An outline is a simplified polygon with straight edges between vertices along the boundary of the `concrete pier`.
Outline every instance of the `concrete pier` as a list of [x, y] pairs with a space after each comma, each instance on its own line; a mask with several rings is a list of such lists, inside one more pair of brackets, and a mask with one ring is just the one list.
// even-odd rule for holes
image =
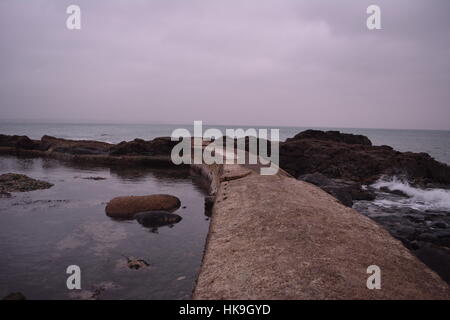
[[[216, 195], [211, 223], [201, 268], [193, 295], [193, 299], [450, 299], [450, 289], [443, 280], [415, 257], [397, 240], [375, 222], [352, 209], [342, 205], [334, 198], [317, 187], [295, 179], [282, 172], [272, 176], [263, 176], [251, 168], [237, 165], [210, 166], [197, 164], [196, 170], [201, 171], [212, 183], [212, 192]], [[371, 264], [381, 268], [381, 289], [368, 289], [366, 284], [369, 276], [367, 269]]]

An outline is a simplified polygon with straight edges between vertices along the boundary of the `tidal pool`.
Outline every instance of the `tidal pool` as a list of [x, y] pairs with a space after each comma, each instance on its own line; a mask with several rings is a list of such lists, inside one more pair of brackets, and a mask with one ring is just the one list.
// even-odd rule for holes
[[[199, 177], [192, 175], [186, 169], [158, 169], [82, 166], [51, 159], [0, 156], [0, 174], [11, 172], [24, 174], [33, 178], [50, 182], [55, 185], [50, 189], [19, 193], [13, 193], [11, 198], [0, 198], [0, 298], [12, 292], [22, 292], [27, 299], [189, 299], [199, 270], [209, 225], [208, 219], [204, 213], [204, 199], [206, 192]], [[181, 208], [174, 212], [183, 219], [172, 227], [167, 226], [152, 230], [145, 228], [135, 221], [118, 221], [107, 217], [104, 210], [107, 202], [116, 196], [164, 193], [176, 196], [181, 200]], [[78, 265], [81, 269], [81, 290], [69, 290], [66, 285], [67, 277], [66, 270], [69, 265]], [[126, 258], [146, 260], [150, 266], [137, 269], [129, 269]], [[98, 176], [105, 179], [85, 179]]]

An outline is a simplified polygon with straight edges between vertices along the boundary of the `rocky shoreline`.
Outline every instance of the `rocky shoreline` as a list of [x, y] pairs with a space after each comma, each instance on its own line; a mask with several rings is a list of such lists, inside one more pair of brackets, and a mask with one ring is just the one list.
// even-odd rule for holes
[[[352, 207], [374, 220], [388, 230], [394, 237], [398, 239], [425, 263], [440, 274], [450, 284], [450, 223], [449, 212], [421, 211], [408, 208], [387, 208], [373, 205], [374, 201], [388, 197], [408, 197], [398, 191], [389, 189], [379, 190], [369, 187], [383, 176], [400, 176], [418, 188], [440, 188], [447, 189], [450, 185], [450, 167], [437, 161], [425, 153], [399, 152], [388, 146], [373, 146], [370, 140], [365, 136], [341, 133], [336, 131], [328, 131], [306, 130], [280, 144], [280, 167], [295, 178], [315, 185], [333, 196], [346, 206]], [[47, 157], [83, 163], [118, 165], [174, 166], [170, 159], [170, 153], [175, 143], [168, 137], [157, 138], [150, 141], [145, 141], [141, 139], [113, 144], [95, 141], [81, 141], [61, 139], [44, 135], [41, 140], [32, 140], [25, 136], [14, 136], [0, 135], [0, 153], [8, 154]]]
[[[411, 183], [425, 187], [433, 187], [441, 185], [450, 185], [450, 167], [437, 161], [426, 153], [400, 152], [388, 146], [374, 146], [366, 136], [341, 133], [337, 131], [330, 131], [306, 130], [280, 144], [280, 167], [297, 179], [300, 175], [320, 173], [328, 178], [363, 184], [373, 183], [383, 175], [406, 176]], [[9, 154], [51, 157], [61, 159], [103, 164], [124, 163], [174, 166], [170, 159], [171, 150], [179, 142], [171, 141], [170, 137], [161, 137], [148, 141], [140, 139], [114, 144], [99, 141], [62, 139], [45, 135], [39, 140], [32, 140], [26, 136], [6, 135], [0, 134], [0, 153]]]

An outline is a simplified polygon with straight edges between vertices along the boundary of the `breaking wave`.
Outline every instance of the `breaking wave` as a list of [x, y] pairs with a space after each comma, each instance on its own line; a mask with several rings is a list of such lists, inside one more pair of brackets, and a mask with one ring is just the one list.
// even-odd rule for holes
[[422, 189], [411, 186], [407, 181], [394, 177], [389, 178], [382, 178], [370, 186], [376, 189], [386, 188], [392, 191], [400, 191], [409, 197], [407, 198], [403, 197], [394, 199], [378, 199], [374, 201], [375, 204], [384, 207], [394, 207], [398, 206], [403, 207], [409, 207], [418, 210], [437, 210], [450, 212], [450, 190], [436, 188], [432, 189]]

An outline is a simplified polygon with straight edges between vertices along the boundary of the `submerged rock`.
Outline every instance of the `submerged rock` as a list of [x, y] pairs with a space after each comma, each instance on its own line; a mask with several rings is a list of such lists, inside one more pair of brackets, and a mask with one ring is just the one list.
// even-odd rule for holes
[[150, 211], [156, 211], [160, 210], [167, 211], [173, 211], [177, 209], [181, 206], [180, 200], [175, 196], [163, 194], [154, 194], [156, 195], [138, 196], [132, 196], [118, 197], [111, 200], [106, 206], [105, 210], [107, 215], [113, 218], [126, 219], [133, 219], [136, 213]]
[[136, 214], [135, 218], [139, 223], [145, 227], [150, 228], [156, 228], [168, 225], [172, 225], [182, 220], [182, 217], [176, 214], [164, 211], [151, 211], [147, 212], [143, 212]]
[[102, 180], [106, 180], [106, 178], [105, 177], [97, 176], [91, 176], [89, 177], [84, 177], [81, 179], [90, 180], [96, 180], [94, 181]]
[[392, 190], [387, 187], [382, 187], [381, 186], [380, 191], [387, 193], [389, 193], [404, 197], [408, 197], [408, 195], [404, 192], [400, 190], [392, 189]]
[[338, 179], [331, 179], [327, 177], [320, 173], [301, 175], [298, 179], [308, 182], [315, 185], [319, 187], [339, 200], [343, 204], [349, 207], [353, 206], [353, 200], [374, 200], [375, 196], [373, 192], [367, 190], [363, 190], [361, 184], [350, 181], [346, 181]]
[[145, 267], [149, 267], [150, 265], [148, 262], [142, 259], [133, 259], [128, 257], [124, 257], [127, 259], [127, 267], [130, 269], [137, 269], [135, 270]]
[[0, 193], [8, 196], [9, 192], [25, 192], [37, 190], [42, 189], [47, 189], [53, 186], [53, 184], [43, 181], [34, 179], [22, 174], [8, 173], [0, 175]]

